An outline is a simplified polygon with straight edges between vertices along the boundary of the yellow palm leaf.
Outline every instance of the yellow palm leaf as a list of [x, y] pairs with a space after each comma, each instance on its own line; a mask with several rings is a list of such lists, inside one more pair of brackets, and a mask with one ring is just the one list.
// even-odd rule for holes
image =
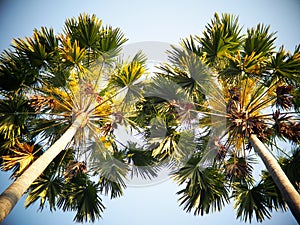
[[15, 168], [13, 167], [18, 167], [18, 168], [15, 173], [15, 176], [18, 176], [24, 172], [27, 168], [37, 157], [35, 154], [38, 151], [34, 151], [34, 145], [30, 145], [27, 143], [21, 143], [17, 140], [15, 147], [10, 150], [14, 153], [13, 154], [7, 155], [2, 157], [3, 161], [2, 168], [4, 170], [9, 170]]

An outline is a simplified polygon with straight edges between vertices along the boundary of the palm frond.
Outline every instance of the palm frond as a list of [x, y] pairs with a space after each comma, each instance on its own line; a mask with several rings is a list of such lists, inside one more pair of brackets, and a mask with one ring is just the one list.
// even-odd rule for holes
[[27, 120], [28, 120], [34, 116], [33, 109], [29, 106], [28, 101], [24, 98], [17, 96], [15, 96], [10, 99], [0, 99], [0, 133], [3, 135], [4, 139], [11, 141], [11, 145], [14, 145], [16, 139], [21, 137], [23, 133], [24, 134], [28, 134], [28, 128], [26, 125]]
[[262, 171], [262, 179], [260, 182], [260, 183], [263, 188], [268, 206], [271, 209], [287, 211], [287, 206], [279, 190], [276, 186], [269, 172], [265, 171]]
[[99, 184], [96, 183], [90, 180], [85, 176], [77, 177], [71, 182], [64, 184], [62, 192], [57, 204], [59, 208], [60, 208], [64, 211], [75, 211], [76, 213], [75, 218], [74, 216], [74, 221], [81, 223], [91, 221], [89, 222], [94, 222], [101, 217], [102, 213], [105, 208], [99, 195], [100, 191]]
[[67, 37], [61, 36], [62, 47], [61, 48], [62, 56], [66, 62], [70, 65], [73, 65], [76, 69], [77, 67], [80, 71], [84, 71], [84, 67], [81, 63], [85, 60], [87, 52], [86, 49], [80, 47], [79, 43], [76, 39], [73, 44], [70, 37]]
[[3, 156], [2, 155], [3, 162], [1, 166], [2, 170], [9, 170], [14, 169], [14, 173], [13, 173], [12, 177], [17, 177], [22, 174], [37, 157], [41, 155], [41, 149], [33, 144], [26, 143], [22, 143], [17, 140], [15, 146], [11, 148], [11, 154]]
[[209, 62], [215, 62], [219, 59], [226, 56], [226, 54], [233, 54], [241, 48], [241, 43], [244, 38], [240, 35], [241, 29], [238, 24], [238, 18], [228, 14], [222, 14], [221, 19], [217, 13], [216, 13], [214, 17], [211, 21], [211, 23], [206, 25], [206, 29], [203, 33], [204, 38], [198, 37], [197, 38], [202, 47], [202, 51], [206, 53], [206, 57]]
[[106, 53], [110, 55], [111, 57], [116, 56], [120, 53], [122, 45], [128, 40], [128, 39], [123, 36], [125, 35], [121, 32], [120, 28], [113, 28], [110, 26], [106, 26], [108, 27], [103, 27], [101, 31], [101, 37], [98, 48], [98, 51], [102, 53]]
[[0, 90], [3, 91], [15, 92], [19, 92], [27, 87], [34, 86], [37, 82], [39, 73], [37, 68], [32, 67], [26, 57], [14, 51], [10, 50], [6, 50], [1, 53], [0, 60]]
[[72, 43], [76, 40], [80, 43], [80, 47], [86, 49], [91, 48], [97, 46], [99, 40], [100, 34], [100, 30], [102, 26], [102, 21], [97, 18], [94, 14], [90, 16], [90, 15], [89, 15], [85, 13], [79, 15], [79, 16], [75, 18], [67, 19], [65, 22], [64, 32], [68, 35], [72, 37]]
[[274, 45], [274, 41], [276, 40], [275, 34], [277, 34], [275, 32], [269, 33], [270, 27], [271, 26], [266, 26], [262, 24], [258, 24], [256, 28], [248, 29], [247, 32], [247, 36], [244, 43], [243, 50], [246, 53], [244, 54], [249, 56], [253, 54], [255, 55], [259, 55], [262, 57], [264, 57], [272, 54], [275, 47]]
[[56, 210], [57, 199], [59, 198], [62, 193], [63, 188], [64, 184], [62, 178], [54, 175], [43, 175], [36, 180], [34, 182], [31, 186], [28, 192], [28, 195], [25, 201], [25, 207], [27, 208], [40, 199], [39, 209], [42, 210], [44, 209], [46, 202], [48, 202], [50, 211], [55, 210]]
[[152, 155], [152, 151], [145, 150], [144, 148], [140, 147], [138, 147], [136, 143], [129, 142], [128, 145], [126, 153], [126, 157], [130, 166], [131, 174], [131, 179], [134, 176], [138, 177], [139, 176], [143, 178], [144, 179], [151, 179], [157, 176], [157, 172], [160, 170], [160, 166], [157, 158], [153, 157]]
[[300, 147], [297, 147], [294, 149], [293, 150], [291, 158], [287, 158], [281, 157], [279, 160], [279, 162], [284, 171], [289, 179], [293, 184], [298, 191], [300, 190], [300, 173], [299, 169], [300, 161]]
[[256, 221], [261, 222], [266, 218], [271, 219], [271, 214], [269, 213], [273, 210], [270, 207], [268, 200], [266, 196], [262, 185], [260, 184], [253, 186], [252, 187], [246, 184], [239, 184], [234, 190], [233, 195], [235, 203], [234, 204], [234, 208], [236, 209], [237, 213], [237, 217], [246, 222], [249, 220], [250, 224], [255, 213]]
[[293, 54], [291, 54], [285, 50], [283, 46], [282, 46], [276, 54], [272, 55], [270, 63], [268, 66], [269, 68], [272, 72], [270, 78], [271, 79], [275, 79], [282, 80], [287, 83], [290, 84], [295, 84], [299, 83], [300, 58], [300, 45], [295, 48], [295, 50]]
[[[127, 173], [128, 175], [129, 168], [124, 159], [125, 157], [122, 151], [120, 151], [116, 150], [117, 147], [113, 143], [111, 147], [112, 148], [109, 152], [103, 144], [98, 143], [90, 158], [90, 167], [93, 172], [101, 177], [104, 177], [114, 183], [116, 183], [123, 187], [123, 188], [126, 187], [125, 180]], [[104, 152], [100, 150], [104, 148]]]
[[14, 41], [13, 46], [15, 50], [26, 57], [30, 63], [31, 67], [41, 68], [47, 65], [48, 64], [44, 62], [49, 62], [54, 55], [57, 54], [56, 52], [58, 48], [58, 41], [57, 37], [53, 34], [53, 29], [48, 29], [44, 27], [42, 27], [40, 31], [36, 29], [34, 31], [33, 37], [31, 38], [27, 37], [24, 41], [24, 39], [14, 39]]
[[185, 187], [180, 191], [176, 194], [181, 195], [179, 199], [180, 205], [184, 205], [184, 210], [190, 213], [193, 209], [195, 215], [199, 214], [203, 215], [216, 210], [220, 211], [226, 202], [228, 202], [228, 190], [223, 176], [217, 169], [209, 168], [203, 168], [201, 165], [201, 157], [197, 156], [193, 156], [186, 164], [177, 171], [173, 173], [173, 177], [180, 184], [186, 183]]
[[230, 182], [241, 181], [252, 182], [253, 180], [252, 174], [253, 170], [252, 164], [256, 163], [255, 162], [254, 158], [252, 158], [248, 156], [247, 158], [243, 157], [239, 157], [234, 154], [228, 159], [226, 159], [224, 163], [225, 171], [226, 175], [230, 181]]

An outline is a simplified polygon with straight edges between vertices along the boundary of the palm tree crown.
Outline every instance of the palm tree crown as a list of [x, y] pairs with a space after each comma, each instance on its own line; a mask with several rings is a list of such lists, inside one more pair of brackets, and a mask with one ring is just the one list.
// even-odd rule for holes
[[[296, 154], [290, 155], [279, 148], [277, 142], [281, 139], [291, 143], [295, 148], [299, 148], [299, 108], [297, 96], [299, 89], [299, 78], [300, 64], [299, 45], [291, 55], [281, 47], [277, 52], [274, 45], [275, 33], [269, 33], [269, 27], [261, 24], [254, 28], [248, 29], [246, 35], [241, 35], [241, 29], [238, 24], [238, 18], [228, 14], [219, 15], [215, 14], [214, 19], [207, 25], [202, 37], [196, 36], [181, 40], [181, 47], [173, 47], [169, 54], [169, 63], [162, 64], [156, 78], [151, 83], [149, 89], [159, 92], [164, 93], [161, 98], [148, 98], [143, 107], [154, 112], [152, 116], [161, 115], [167, 131], [159, 146], [154, 152], [156, 157], [160, 155], [160, 160], [164, 160], [168, 156], [179, 160], [178, 169], [173, 172], [173, 177], [184, 188], [178, 192], [180, 203], [187, 212], [194, 210], [195, 214], [202, 214], [221, 209], [223, 205], [233, 198], [238, 218], [251, 221], [254, 214], [259, 222], [269, 217], [272, 210], [286, 209], [286, 201], [297, 220], [299, 220], [299, 177], [288, 175], [293, 191], [294, 200], [289, 201], [287, 196], [283, 191], [277, 176], [271, 173], [273, 169], [260, 152], [257, 142], [263, 143], [273, 149], [278, 149], [282, 154], [277, 156], [281, 165], [283, 155], [293, 165], [297, 159]], [[264, 172], [260, 182], [255, 181], [253, 174], [255, 159], [251, 151], [253, 147], [263, 160], [269, 170]], [[191, 134], [189, 142], [185, 142], [187, 133]], [[278, 164], [271, 156], [268, 160]], [[277, 186], [272, 182], [271, 175]], [[150, 108], [153, 103], [157, 104]], [[285, 170], [283, 164], [281, 169]]]
[[41, 210], [47, 201], [51, 210], [58, 209], [76, 211], [75, 222], [92, 221], [100, 217], [105, 208], [99, 194], [109, 195], [113, 198], [121, 196], [126, 185], [125, 180], [128, 175], [140, 175], [147, 179], [156, 176], [156, 168], [146, 169], [142, 167], [155, 163], [155, 159], [147, 152], [132, 144], [123, 143], [114, 131], [119, 126], [135, 128], [135, 123], [132, 119], [136, 110], [127, 98], [132, 98], [133, 90], [138, 79], [146, 73], [145, 58], [142, 53], [138, 53], [128, 61], [123, 61], [117, 58], [126, 39], [120, 29], [102, 25], [102, 21], [94, 15], [81, 14], [78, 18], [72, 18], [67, 20], [62, 34], [55, 35], [53, 30], [44, 27], [39, 30], [34, 30], [33, 37], [22, 39], [15, 39], [11, 49], [3, 52], [0, 61], [1, 122], [0, 123], [1, 143], [3, 147], [1, 166], [3, 170], [13, 169], [13, 177], [17, 182], [22, 180], [22, 173], [38, 164], [33, 164], [42, 155], [55, 146], [72, 127], [76, 128], [61, 150], [57, 150], [51, 163], [42, 170], [40, 176], [33, 182], [28, 190], [28, 196], [25, 203], [26, 207], [39, 200]]

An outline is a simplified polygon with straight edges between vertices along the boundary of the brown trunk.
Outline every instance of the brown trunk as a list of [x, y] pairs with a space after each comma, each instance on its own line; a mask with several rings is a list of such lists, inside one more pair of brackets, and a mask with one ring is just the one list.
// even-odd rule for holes
[[63, 135], [42, 155], [33, 163], [28, 167], [26, 171], [3, 192], [0, 196], [0, 224], [4, 220], [22, 196], [30, 186], [43, 172], [47, 167], [53, 160], [65, 147], [72, 139], [77, 131], [83, 124], [86, 119], [86, 114], [84, 113], [78, 116], [73, 123]]
[[300, 195], [289, 180], [277, 161], [262, 142], [258, 139], [256, 135], [252, 134], [251, 133], [250, 140], [250, 141], [255, 150], [262, 160], [270, 174], [274, 182], [280, 191], [284, 199], [298, 223], [300, 224]]

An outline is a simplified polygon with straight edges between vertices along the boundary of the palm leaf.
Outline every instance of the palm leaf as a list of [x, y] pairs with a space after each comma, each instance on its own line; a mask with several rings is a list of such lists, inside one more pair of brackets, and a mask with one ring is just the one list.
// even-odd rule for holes
[[234, 154], [228, 159], [226, 159], [225, 164], [225, 168], [226, 176], [229, 178], [230, 182], [241, 181], [241, 180], [250, 182], [254, 180], [253, 179], [252, 175], [253, 169], [252, 164], [256, 163], [255, 162], [254, 158], [249, 157], [249, 156], [246, 158], [242, 157], [238, 157]]
[[183, 205], [185, 210], [188, 212], [194, 210], [194, 215], [208, 213], [216, 210], [220, 211], [224, 205], [228, 200], [228, 192], [224, 178], [222, 174], [218, 170], [211, 168], [203, 168], [201, 165], [201, 157], [194, 155], [186, 164], [177, 171], [173, 173], [174, 178], [180, 184], [186, 183], [185, 187], [180, 191], [176, 194], [181, 195], [179, 199], [181, 205]]
[[28, 167], [41, 153], [40, 148], [38, 148], [34, 145], [35, 144], [31, 145], [28, 143], [21, 143], [17, 140], [15, 145], [11, 150], [12, 154], [6, 155], [7, 156], [2, 156], [3, 162], [1, 166], [2, 170], [10, 170], [14, 168], [15, 168], [14, 172], [12, 176], [17, 177], [23, 173]]
[[124, 36], [124, 35], [119, 28], [115, 28], [115, 29], [110, 26], [104, 27], [101, 30], [101, 38], [97, 50], [102, 53], [106, 53], [110, 55], [112, 57], [118, 55], [121, 49], [121, 47], [127, 40]]
[[[134, 82], [138, 81], [141, 77], [145, 72], [146, 72], [144, 63], [142, 62], [137, 61], [134, 59], [131, 62], [127, 63], [122, 63], [122, 66], [112, 78], [111, 82], [121, 88], [127, 87], [134, 84]], [[137, 55], [142, 53], [138, 53], [134, 58], [142, 57], [140, 56]]]
[[131, 111], [135, 110], [134, 104], [143, 97], [144, 78], [141, 77], [146, 74], [146, 57], [141, 53], [143, 52], [138, 52], [131, 61], [127, 62], [122, 61], [118, 64], [116, 69], [110, 79], [110, 84], [121, 92], [116, 96], [119, 102], [121, 101], [120, 107], [124, 110]]
[[234, 206], [234, 207], [237, 211], [237, 218], [240, 218], [241, 220], [248, 221], [251, 223], [254, 213], [258, 222], [262, 222], [265, 218], [265, 217], [270, 219], [271, 217], [270, 211], [273, 210], [271, 209], [268, 200], [266, 196], [262, 185], [261, 184], [251, 187], [246, 184], [242, 184], [244, 185], [239, 185], [235, 188], [232, 196], [233, 196], [235, 201]]
[[94, 14], [90, 16], [88, 14], [85, 13], [81, 14], [76, 18], [66, 19], [64, 30], [66, 34], [71, 36], [72, 38], [72, 43], [76, 40], [80, 43], [80, 47], [86, 49], [90, 48], [94, 49], [97, 44], [99, 40], [100, 34], [100, 30], [102, 26], [102, 21], [97, 18]]
[[282, 46], [276, 54], [271, 57], [271, 61], [269, 65], [270, 69], [274, 69], [274, 73], [272, 75], [272, 79], [274, 78], [279, 79], [283, 79], [285, 82], [295, 84], [299, 83], [300, 58], [300, 45], [298, 46], [297, 46], [293, 54], [291, 54], [285, 50]]
[[228, 14], [222, 14], [221, 19], [218, 14], [215, 14], [214, 19], [211, 20], [211, 23], [206, 25], [206, 29], [203, 33], [204, 37], [203, 38], [197, 37], [198, 41], [202, 46], [202, 51], [206, 53], [206, 56], [209, 62], [213, 62], [220, 58], [225, 57], [227, 53], [234, 54], [241, 46], [242, 36], [240, 35], [241, 29], [238, 25], [238, 18], [235, 17]]
[[79, 45], [79, 43], [76, 39], [73, 44], [68, 36], [66, 39], [65, 37], [61, 36], [62, 47], [61, 49], [63, 58], [71, 65], [75, 66], [81, 71], [83, 71], [84, 68], [82, 64], [87, 54], [86, 49], [82, 48]]
[[47, 175], [43, 175], [33, 182], [29, 190], [28, 195], [25, 201], [25, 205], [26, 209], [28, 207], [40, 199], [40, 204], [38, 209], [43, 210], [45, 206], [45, 203], [48, 202], [50, 211], [55, 210], [58, 197], [62, 194], [63, 186], [64, 186], [62, 178], [51, 175], [49, 176]]
[[122, 151], [119, 151], [115, 149], [117, 148], [114, 143], [112, 144], [110, 153], [106, 148], [108, 148], [103, 145], [106, 143], [98, 143], [95, 147], [90, 159], [90, 165], [91, 169], [94, 173], [99, 175], [100, 177], [104, 177], [114, 183], [116, 183], [123, 187], [123, 188], [126, 187], [125, 180], [125, 178], [127, 174], [129, 169], [128, 166], [124, 160], [125, 156]]
[[22, 90], [22, 88], [35, 85], [38, 79], [38, 69], [31, 66], [29, 62], [26, 57], [20, 54], [10, 50], [6, 50], [1, 53], [0, 59], [0, 91], [14, 91], [16, 92]]
[[269, 172], [265, 171], [262, 171], [262, 179], [260, 182], [260, 183], [263, 188], [263, 189], [268, 206], [271, 210], [273, 208], [276, 210], [281, 210], [286, 211], [287, 209], [286, 203], [285, 202], [279, 190], [275, 184]]
[[136, 143], [129, 142], [128, 145], [128, 149], [126, 152], [126, 157], [130, 166], [131, 170], [131, 178], [134, 176], [139, 176], [143, 178], [144, 179], [151, 179], [157, 176], [157, 172], [159, 171], [160, 167], [156, 158], [152, 156], [152, 152], [144, 149], [140, 147], [138, 147]]
[[46, 61], [48, 61], [49, 62], [54, 55], [58, 48], [58, 40], [54, 34], [53, 33], [53, 29], [48, 29], [44, 27], [43, 26], [39, 32], [36, 28], [34, 31], [33, 37], [32, 38], [28, 38], [28, 36], [25, 40], [21, 39], [15, 39], [13, 45], [17, 52], [19, 52], [27, 58], [32, 66], [35, 67], [40, 68], [47, 65]]
[[102, 213], [105, 208], [102, 202], [102, 200], [97, 193], [101, 190], [99, 189], [99, 185], [94, 182], [90, 181], [85, 175], [81, 177], [76, 177], [72, 182], [66, 183], [57, 204], [59, 208], [60, 208], [64, 211], [75, 211], [76, 213], [75, 218], [74, 216], [74, 221], [82, 223], [83, 222], [95, 222], [95, 220], [101, 218]]
[[115, 181], [108, 178], [104, 175], [99, 177], [99, 189], [100, 193], [104, 194], [105, 195], [110, 195], [110, 197], [111, 199], [119, 197], [123, 195], [123, 191], [124, 187], [123, 185]]
[[14, 144], [16, 139], [20, 137], [21, 135], [26, 133], [28, 132], [28, 128], [26, 125], [26, 121], [32, 117], [33, 111], [30, 107], [27, 100], [23, 98], [16, 96], [10, 99], [1, 99], [0, 102], [0, 133], [3, 135], [4, 139], [9, 140], [12, 146]]
[[279, 162], [284, 171], [289, 179], [293, 184], [298, 191], [300, 190], [300, 172], [299, 168], [300, 162], [300, 147], [296, 147], [298, 148], [293, 149], [293, 153], [291, 157], [292, 158], [287, 158], [281, 157], [279, 160]]
[[243, 48], [245, 55], [249, 56], [253, 54], [262, 56], [263, 57], [270, 55], [271, 55], [275, 47], [274, 46], [274, 42], [276, 39], [275, 34], [277, 34], [273, 32], [269, 34], [270, 26], [266, 26], [262, 24], [258, 24], [256, 28], [248, 29], [247, 32], [247, 36], [245, 40]]
[[187, 93], [184, 92], [181, 87], [174, 82], [173, 81], [161, 76], [158, 76], [153, 79], [153, 81], [146, 85], [145, 90], [145, 97], [152, 97], [159, 98], [164, 102], [172, 102], [173, 100], [178, 101], [176, 102], [183, 101], [190, 102]]

